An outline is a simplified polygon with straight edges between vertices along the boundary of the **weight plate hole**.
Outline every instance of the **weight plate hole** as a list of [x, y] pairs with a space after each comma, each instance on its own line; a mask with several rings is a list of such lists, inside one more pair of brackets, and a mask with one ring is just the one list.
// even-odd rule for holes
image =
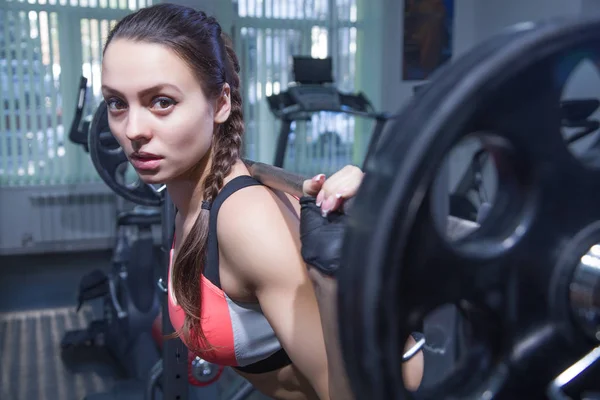
[[560, 75], [566, 77], [561, 96], [561, 108], [562, 112], [561, 125], [562, 135], [572, 155], [585, 165], [600, 170], [600, 101], [597, 96], [600, 91], [600, 72], [598, 68], [598, 54], [583, 51], [579, 53], [580, 58], [578, 62], [563, 63]]
[[134, 189], [142, 185], [142, 183], [139, 176], [131, 164], [127, 160], [118, 166], [117, 169], [116, 179], [119, 184], [128, 188]]
[[[417, 359], [413, 362], [424, 362], [423, 377], [419, 387], [420, 392], [435, 393], [439, 396], [447, 395], [460, 389], [462, 385], [457, 383], [467, 384], [471, 381], [481, 379], [489, 373], [493, 365], [492, 354], [480, 351], [480, 347], [471, 340], [473, 332], [473, 322], [481, 323], [487, 321], [487, 317], [479, 315], [479, 311], [471, 309], [462, 305], [447, 303], [439, 306], [427, 313], [422, 320], [422, 334], [425, 340], [422, 356], [422, 360]], [[406, 368], [403, 372], [404, 383], [410, 382]], [[410, 390], [415, 388], [406, 387]]]
[[527, 230], [527, 215], [530, 208], [532, 197], [529, 170], [524, 161], [518, 157], [510, 143], [499, 135], [484, 131], [478, 131], [465, 136], [448, 152], [436, 178], [438, 182], [447, 181], [447, 192], [432, 196], [431, 204], [433, 213], [440, 208], [439, 201], [448, 201], [448, 213], [452, 217], [447, 224], [443, 224], [444, 219], [438, 218], [437, 227], [438, 233], [459, 250], [476, 253], [481, 256], [492, 256], [510, 249]]
[[103, 129], [98, 135], [98, 141], [101, 148], [106, 151], [115, 151], [120, 150], [120, 145], [116, 139], [112, 134], [107, 123], [107, 125], [102, 127]]

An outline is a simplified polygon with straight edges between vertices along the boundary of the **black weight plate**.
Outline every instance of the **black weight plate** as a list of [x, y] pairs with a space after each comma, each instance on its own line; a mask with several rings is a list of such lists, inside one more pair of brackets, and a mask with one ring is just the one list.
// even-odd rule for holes
[[[473, 343], [465, 364], [438, 386], [420, 391], [418, 398], [480, 398], [493, 399], [540, 398], [549, 382], [587, 351], [589, 344], [572, 339], [578, 335], [568, 322], [566, 292], [555, 294], [554, 277], [563, 267], [558, 250], [570, 238], [600, 216], [600, 210], [592, 200], [600, 196], [600, 174], [577, 161], [567, 149], [560, 131], [560, 95], [567, 76], [580, 61], [599, 50], [600, 19], [519, 24], [487, 41], [435, 74], [425, 89], [385, 128], [374, 156], [369, 157], [365, 178], [357, 196], [345, 244], [343, 267], [339, 273], [339, 322], [345, 363], [356, 398], [387, 399], [411, 398], [402, 384], [401, 355], [405, 339], [427, 313], [438, 306], [464, 299], [492, 309], [493, 313], [473, 318]], [[435, 229], [429, 210], [429, 189], [445, 155], [467, 134], [484, 130], [496, 134], [494, 141], [488, 143], [498, 163], [499, 185], [496, 202], [482, 228], [462, 242], [450, 243]], [[501, 295], [498, 304], [486, 304], [489, 292]], [[515, 180], [505, 180], [510, 169]]]
[[128, 185], [119, 178], [120, 172], [128, 160], [124, 152], [110, 131], [108, 120], [108, 110], [105, 102], [101, 102], [94, 115], [89, 132], [88, 143], [91, 160], [95, 168], [103, 181], [117, 194], [125, 199], [140, 205], [155, 207], [162, 205], [162, 196], [151, 188], [150, 186], [140, 181], [133, 185]]

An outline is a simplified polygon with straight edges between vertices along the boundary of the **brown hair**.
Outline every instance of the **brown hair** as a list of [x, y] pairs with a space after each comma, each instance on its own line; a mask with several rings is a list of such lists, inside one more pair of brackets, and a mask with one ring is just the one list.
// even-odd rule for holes
[[[113, 39], [124, 39], [142, 42], [160, 44], [168, 47], [181, 57], [195, 73], [206, 97], [213, 100], [221, 96], [225, 82], [230, 85], [231, 111], [229, 119], [215, 130], [212, 145], [212, 165], [203, 185], [203, 199], [211, 203], [222, 188], [224, 179], [240, 156], [244, 126], [240, 91], [239, 64], [230, 39], [222, 30], [218, 22], [204, 13], [185, 6], [164, 3], [142, 9], [123, 18], [109, 34], [104, 52]], [[209, 211], [202, 209], [192, 229], [183, 243], [174, 263], [172, 272], [173, 288], [176, 297], [185, 314], [184, 326], [174, 336], [182, 335], [191, 351], [200, 354], [212, 348], [202, 330], [200, 322], [201, 311], [200, 278], [206, 260], [208, 231]]]

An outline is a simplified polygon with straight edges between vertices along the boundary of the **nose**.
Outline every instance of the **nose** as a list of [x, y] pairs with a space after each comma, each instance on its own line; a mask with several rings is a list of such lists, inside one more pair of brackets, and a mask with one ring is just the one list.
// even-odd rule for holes
[[125, 136], [131, 141], [134, 142], [138, 141], [149, 140], [151, 136], [151, 129], [149, 129], [143, 110], [135, 109], [131, 108], [128, 112], [125, 132]]

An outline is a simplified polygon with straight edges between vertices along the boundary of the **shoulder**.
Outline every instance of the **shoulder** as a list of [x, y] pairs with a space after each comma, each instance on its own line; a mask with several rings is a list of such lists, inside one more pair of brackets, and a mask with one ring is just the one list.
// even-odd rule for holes
[[[276, 279], [277, 275], [296, 266], [304, 268], [299, 251], [299, 220], [297, 214], [290, 210], [278, 195], [267, 187], [259, 185], [242, 188], [234, 193], [222, 204], [217, 221], [217, 233], [220, 254], [226, 261], [228, 266], [232, 271], [252, 285], [259, 285], [272, 278]], [[287, 267], [283, 268], [284, 263]]]
[[266, 214], [268, 209], [267, 207], [275, 205], [275, 197], [273, 192], [267, 187], [258, 183], [257, 185], [246, 186], [232, 193], [222, 204], [219, 213], [219, 224], [222, 224], [222, 221], [227, 221], [232, 215], [232, 214], [237, 216], [245, 214], [244, 210], [255, 210], [253, 211], [264, 209]]
[[230, 236], [234, 235], [236, 239], [245, 239], [242, 237], [237, 237], [253, 231], [271, 231], [273, 226], [278, 226], [282, 221], [293, 220], [299, 222], [298, 215], [290, 207], [283, 198], [274, 191], [263, 185], [253, 185], [239, 189], [228, 197], [223, 203], [220, 208], [217, 221], [217, 229], [219, 241], [228, 239]]

